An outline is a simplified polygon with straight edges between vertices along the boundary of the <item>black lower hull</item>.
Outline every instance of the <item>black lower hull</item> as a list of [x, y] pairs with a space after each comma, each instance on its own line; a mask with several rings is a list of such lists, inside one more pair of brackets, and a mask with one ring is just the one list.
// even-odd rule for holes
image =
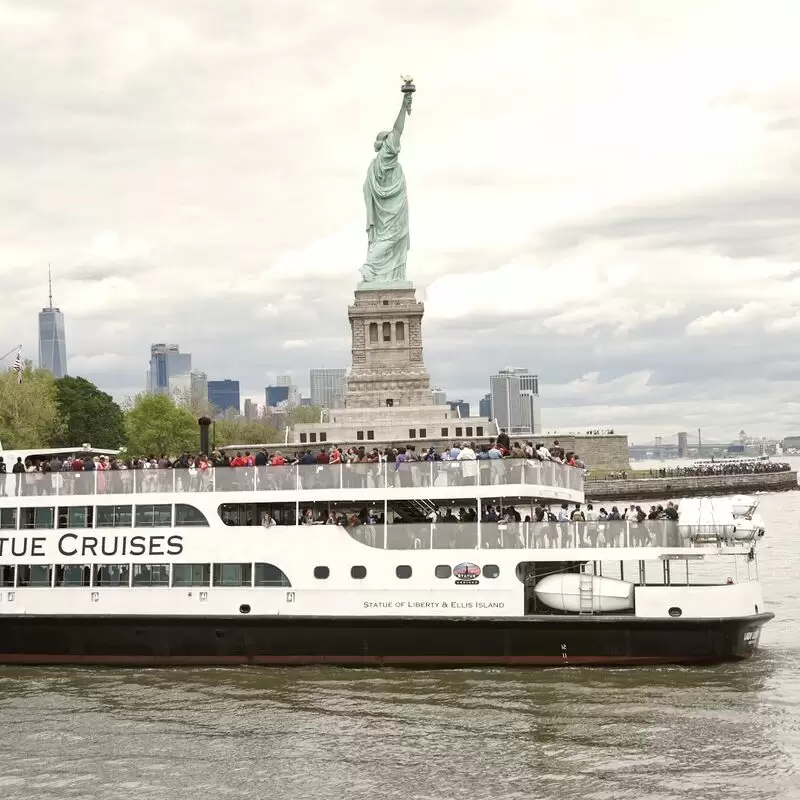
[[747, 658], [756, 651], [761, 628], [774, 615], [762, 614], [733, 619], [640, 619], [628, 616], [536, 616], [509, 618], [263, 617], [57, 617], [0, 615], [0, 664], [34, 664], [197, 665], [249, 664], [287, 665], [320, 664], [443, 667], [487, 665], [588, 665], [707, 664]]

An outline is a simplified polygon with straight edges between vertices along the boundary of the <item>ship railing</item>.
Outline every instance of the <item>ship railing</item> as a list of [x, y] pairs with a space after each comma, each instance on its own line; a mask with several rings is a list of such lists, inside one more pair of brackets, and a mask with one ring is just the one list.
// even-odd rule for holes
[[87, 472], [29, 473], [7, 476], [6, 492], [16, 496], [39, 496], [154, 493], [161, 492], [218, 492], [353, 489], [389, 489], [435, 487], [464, 487], [521, 485], [550, 487], [583, 492], [584, 482], [583, 470], [552, 462], [531, 461], [524, 459], [476, 460], [476, 461], [388, 463], [355, 463], [319, 465], [296, 465], [253, 467], [222, 467], [204, 470], [188, 469], [98, 470]]
[[639, 522], [622, 520], [591, 522], [486, 522], [367, 524], [347, 528], [349, 535], [355, 540], [372, 547], [394, 550], [429, 549], [543, 549], [634, 548], [640, 547], [675, 548], [740, 544], [748, 540], [733, 537], [729, 526], [719, 525], [713, 535], [708, 525], [701, 535], [675, 521], [665, 520]]

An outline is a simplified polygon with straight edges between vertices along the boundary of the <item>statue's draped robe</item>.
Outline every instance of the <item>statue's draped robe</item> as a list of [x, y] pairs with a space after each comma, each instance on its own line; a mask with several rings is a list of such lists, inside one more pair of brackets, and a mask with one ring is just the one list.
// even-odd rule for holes
[[404, 281], [409, 240], [408, 206], [405, 177], [398, 159], [400, 148], [400, 136], [393, 130], [383, 141], [381, 148], [369, 168], [363, 188], [367, 213], [367, 232], [374, 225], [374, 236], [368, 247], [366, 261], [361, 270], [363, 282], [381, 282]]

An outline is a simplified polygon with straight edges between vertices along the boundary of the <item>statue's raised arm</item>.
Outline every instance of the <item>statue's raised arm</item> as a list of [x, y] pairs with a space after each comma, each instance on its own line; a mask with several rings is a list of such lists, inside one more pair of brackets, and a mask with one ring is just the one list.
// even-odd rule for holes
[[411, 113], [412, 93], [405, 93], [403, 97], [401, 108], [393, 127], [393, 130], [399, 139], [404, 129], [405, 117]]
[[404, 128], [406, 116], [410, 114], [414, 88], [409, 79], [405, 81], [401, 108], [391, 131], [382, 131], [377, 135], [374, 147], [377, 154], [371, 163], [363, 187], [367, 216], [368, 251], [365, 262], [361, 269], [362, 285], [380, 285], [405, 283], [406, 261], [409, 245], [408, 206], [405, 177], [399, 161], [400, 141]]

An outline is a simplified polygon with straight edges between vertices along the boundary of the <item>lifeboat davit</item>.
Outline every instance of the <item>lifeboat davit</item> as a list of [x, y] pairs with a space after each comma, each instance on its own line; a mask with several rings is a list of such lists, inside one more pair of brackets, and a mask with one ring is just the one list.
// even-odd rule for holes
[[[547, 576], [537, 583], [534, 590], [537, 599], [553, 609], [578, 613], [582, 611], [609, 612], [630, 610], [634, 608], [634, 584], [627, 581], [593, 575], [582, 575], [574, 573], [561, 573]], [[582, 606], [581, 599], [581, 591], [582, 579], [587, 597]], [[588, 588], [591, 583], [591, 610], [588, 603]]]

